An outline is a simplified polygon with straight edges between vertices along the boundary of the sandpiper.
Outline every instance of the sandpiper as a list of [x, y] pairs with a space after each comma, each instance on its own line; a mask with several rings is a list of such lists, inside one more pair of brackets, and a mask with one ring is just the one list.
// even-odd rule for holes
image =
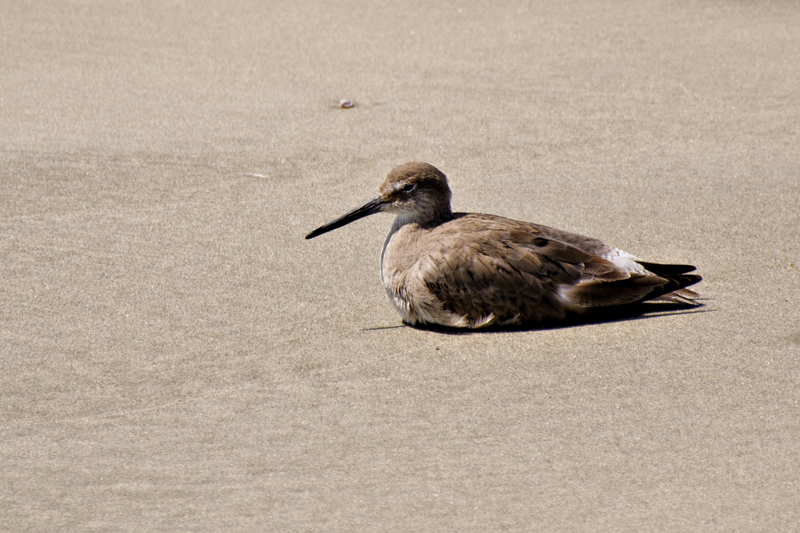
[[392, 303], [407, 324], [468, 328], [507, 325], [529, 325], [560, 320], [598, 308], [616, 308], [653, 300], [695, 305], [698, 294], [685, 288], [700, 281], [694, 266], [650, 263], [595, 239], [544, 226], [487, 214], [453, 213], [450, 205], [451, 193], [445, 174], [430, 164], [412, 161], [393, 169], [380, 187], [378, 196], [364, 205], [309, 233], [305, 239], [310, 239], [375, 213], [388, 212], [397, 215], [381, 251], [381, 281]]

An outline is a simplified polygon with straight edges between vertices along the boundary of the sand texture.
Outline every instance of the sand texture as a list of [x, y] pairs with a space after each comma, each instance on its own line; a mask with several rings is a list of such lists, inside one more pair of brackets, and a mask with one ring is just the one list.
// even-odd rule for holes
[[[787, 1], [493, 2], [143, 2], [6, 2], [0, 26], [0, 531], [790, 531], [800, 527], [800, 3]], [[392, 219], [376, 215], [307, 242], [304, 234], [372, 198], [387, 171], [406, 161], [427, 161], [449, 175], [455, 210], [492, 213], [594, 236], [650, 261], [696, 264], [706, 305], [698, 311], [553, 329], [456, 335], [404, 327], [379, 284], [379, 251]]]

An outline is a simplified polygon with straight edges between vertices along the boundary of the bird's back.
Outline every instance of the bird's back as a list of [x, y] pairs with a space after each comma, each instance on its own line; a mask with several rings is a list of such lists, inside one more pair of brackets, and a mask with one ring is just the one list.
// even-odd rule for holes
[[401, 224], [393, 228], [386, 242], [382, 259], [382, 278], [388, 295], [408, 323], [433, 323], [458, 327], [479, 327], [496, 324], [523, 324], [562, 319], [571, 313], [580, 313], [589, 308], [630, 304], [667, 295], [700, 280], [699, 276], [685, 275], [694, 268], [682, 265], [658, 265], [640, 262], [633, 256], [594, 239], [548, 227], [492, 215], [456, 213], [446, 221], [423, 226], [416, 224]]

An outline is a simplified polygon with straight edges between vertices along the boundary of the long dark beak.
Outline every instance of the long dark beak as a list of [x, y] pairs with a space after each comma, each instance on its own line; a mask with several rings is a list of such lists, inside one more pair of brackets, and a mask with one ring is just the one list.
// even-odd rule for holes
[[306, 235], [305, 239], [311, 239], [328, 232], [375, 213], [380, 212], [383, 202], [379, 196], [364, 205], [340, 217], [335, 220], [316, 229]]

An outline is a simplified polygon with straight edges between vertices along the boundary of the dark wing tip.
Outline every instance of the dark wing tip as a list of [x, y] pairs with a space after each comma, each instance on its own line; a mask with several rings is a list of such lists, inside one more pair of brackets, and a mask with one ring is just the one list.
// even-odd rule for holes
[[657, 275], [668, 276], [684, 274], [696, 270], [696, 267], [692, 265], [670, 264], [653, 263], [642, 261], [635, 261], [647, 270]]

